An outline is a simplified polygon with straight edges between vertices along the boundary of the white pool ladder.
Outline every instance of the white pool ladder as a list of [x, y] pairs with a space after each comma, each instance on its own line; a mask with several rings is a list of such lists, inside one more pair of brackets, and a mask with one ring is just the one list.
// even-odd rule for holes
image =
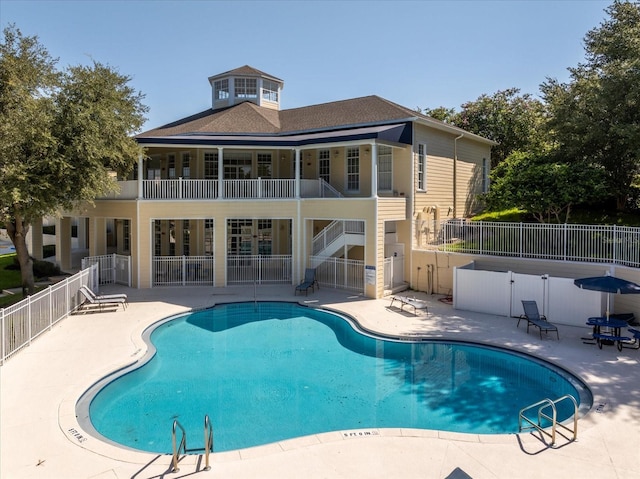
[[[186, 432], [183, 426], [176, 420], [174, 420], [172, 430], [172, 446], [173, 450], [171, 472], [179, 472], [178, 461], [179, 463], [180, 454], [187, 454]], [[205, 465], [204, 470], [208, 472], [211, 468], [209, 458], [210, 454], [213, 450], [214, 441], [213, 436], [213, 426], [212, 426], [208, 415], [205, 415], [204, 422], [204, 445]], [[177, 430], [180, 429], [181, 435], [181, 439], [179, 444], [177, 440]]]
[[[573, 441], [577, 440], [577, 430], [578, 408], [576, 399], [571, 395], [565, 395], [555, 400], [552, 400], [547, 398], [530, 405], [520, 410], [519, 415], [519, 432], [522, 432], [524, 428], [530, 428], [535, 429], [545, 434], [551, 438], [551, 445], [555, 445], [556, 429], [559, 426], [568, 431], [573, 433]], [[573, 429], [557, 422], [557, 413], [556, 406], [559, 402], [570, 400], [573, 404], [574, 408], [573, 419]], [[537, 423], [528, 418], [524, 413], [538, 407], [537, 414]], [[542, 426], [542, 418], [551, 421], [551, 433], [545, 430]], [[544, 412], [547, 408], [551, 409], [551, 416]], [[523, 421], [529, 424], [523, 427]]]

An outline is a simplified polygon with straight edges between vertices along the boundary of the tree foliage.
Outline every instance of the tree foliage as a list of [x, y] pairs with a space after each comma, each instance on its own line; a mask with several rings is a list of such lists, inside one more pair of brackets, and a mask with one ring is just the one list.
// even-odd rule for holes
[[517, 207], [529, 213], [540, 222], [567, 222], [573, 206], [599, 200], [605, 192], [602, 181], [603, 170], [590, 164], [578, 165], [563, 161], [556, 152], [547, 150], [538, 152], [514, 152], [501, 163], [491, 173], [492, 186], [487, 199], [489, 206], [496, 209]]
[[491, 96], [483, 94], [477, 100], [465, 103], [454, 121], [455, 125], [466, 130], [499, 143], [492, 148], [491, 157], [492, 168], [496, 166], [514, 151], [525, 151], [538, 148], [542, 141], [540, 134], [540, 128], [544, 120], [544, 104], [528, 94], [520, 94], [519, 88], [511, 88], [506, 90], [496, 92]]
[[36, 218], [57, 213], [62, 208], [70, 209], [109, 191], [116, 187], [111, 172], [127, 173], [143, 151], [131, 136], [143, 126], [147, 109], [142, 103], [143, 96], [128, 86], [130, 78], [105, 65], [95, 62], [90, 66], [74, 66], [61, 71], [56, 68], [57, 63], [35, 37], [26, 37], [12, 24], [4, 30], [4, 40], [0, 48], [0, 137], [0, 219], [14, 244], [21, 267], [23, 287], [33, 292], [32, 263], [27, 251], [25, 240], [31, 224]]
[[540, 87], [550, 112], [550, 117], [548, 125], [550, 134], [567, 160], [578, 164], [594, 163], [602, 166], [607, 173], [606, 180], [609, 191], [616, 195], [618, 209], [624, 208], [632, 186], [640, 171], [640, 3], [616, 1], [606, 9], [609, 18], [585, 36], [586, 62], [570, 69], [571, 79], [570, 83], [561, 83], [554, 79], [549, 79]]

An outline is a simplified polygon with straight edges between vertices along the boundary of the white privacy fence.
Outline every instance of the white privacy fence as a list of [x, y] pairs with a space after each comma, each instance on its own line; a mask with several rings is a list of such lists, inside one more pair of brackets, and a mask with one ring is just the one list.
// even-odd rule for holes
[[640, 267], [640, 228], [611, 225], [588, 225], [486, 222], [459, 220], [450, 220], [430, 228], [419, 221], [419, 232], [427, 232], [421, 236], [429, 239], [425, 247], [454, 252], [476, 254], [570, 261], [608, 263], [636, 267]]
[[30, 345], [32, 341], [45, 332], [49, 330], [58, 322], [80, 307], [84, 299], [79, 292], [80, 286], [87, 285], [94, 291], [98, 291], [98, 265], [94, 264], [89, 267], [19, 302], [0, 310], [0, 364], [22, 349]]
[[403, 255], [384, 258], [384, 290], [392, 290], [397, 287], [405, 285], [404, 272], [404, 257]]
[[131, 257], [125, 255], [109, 254], [105, 255], [86, 257], [81, 260], [81, 268], [84, 269], [94, 264], [98, 264], [99, 277], [98, 284], [121, 284], [131, 287]]
[[518, 317], [524, 313], [521, 300], [536, 300], [541, 314], [547, 316], [548, 320], [553, 323], [575, 326], [584, 326], [587, 318], [602, 315], [604, 294], [598, 292], [586, 290], [576, 287], [572, 278], [553, 277], [545, 274], [541, 275], [522, 274], [509, 271], [505, 272], [481, 270], [476, 270], [473, 262], [463, 267], [454, 268], [453, 297], [455, 309], [512, 317]]
[[316, 279], [320, 285], [326, 287], [351, 290], [362, 292], [364, 291], [364, 261], [360, 260], [351, 260], [342, 258], [310, 256], [310, 267], [316, 269]]

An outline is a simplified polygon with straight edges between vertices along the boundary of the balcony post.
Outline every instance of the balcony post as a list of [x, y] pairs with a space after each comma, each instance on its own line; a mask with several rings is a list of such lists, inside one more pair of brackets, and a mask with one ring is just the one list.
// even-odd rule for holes
[[378, 169], [377, 160], [377, 143], [373, 142], [370, 149], [371, 151], [371, 166], [372, 170], [371, 179], [371, 198], [378, 198], [377, 189], [377, 183], [378, 185], [377, 178], [378, 174], [377, 167]]
[[137, 169], [138, 167], [138, 177], [137, 181], [138, 191], [137, 199], [142, 199], [143, 197], [143, 183], [144, 173], [143, 160], [144, 162], [142, 155], [139, 155], [138, 160]]
[[300, 148], [296, 148], [295, 151], [295, 198], [298, 199], [300, 198]]
[[222, 146], [217, 148], [218, 152], [218, 198], [222, 199], [225, 195], [224, 194], [224, 173], [223, 164], [224, 166], [223, 159], [223, 150]]

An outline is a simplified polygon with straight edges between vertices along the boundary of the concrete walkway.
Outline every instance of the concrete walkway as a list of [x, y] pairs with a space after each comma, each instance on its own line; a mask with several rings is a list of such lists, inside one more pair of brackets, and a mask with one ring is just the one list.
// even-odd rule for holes
[[429, 301], [429, 315], [401, 312], [386, 299], [371, 300], [342, 291], [322, 289], [306, 296], [293, 296], [293, 286], [258, 286], [257, 300], [297, 300], [337, 309], [352, 315], [366, 328], [393, 335], [418, 335], [437, 338], [464, 339], [510, 347], [544, 357], [574, 372], [589, 384], [594, 395], [594, 408], [579, 420], [578, 441], [571, 442], [559, 435], [556, 447], [550, 447], [535, 434], [509, 435], [470, 435], [426, 430], [381, 429], [368, 436], [338, 432], [321, 434], [249, 449], [212, 454], [212, 470], [204, 471], [204, 458], [190, 455], [181, 461], [179, 473], [169, 473], [170, 456], [133, 452], [112, 446], [86, 434], [75, 419], [75, 404], [81, 394], [103, 375], [143, 357], [146, 347], [139, 335], [150, 324], [168, 315], [221, 302], [253, 300], [254, 288], [158, 288], [138, 291], [115, 287], [103, 288], [102, 292], [126, 291], [131, 303], [128, 309], [94, 314], [74, 315], [64, 320], [0, 367], [0, 475], [2, 479], [39, 478], [55, 479], [90, 478], [176, 478], [190, 476], [236, 478], [468, 478], [538, 478], [543, 477], [623, 479], [640, 478], [640, 351], [587, 345], [579, 339], [590, 330], [560, 325], [560, 341], [554, 335], [541, 339], [536, 329], [527, 334], [523, 325], [516, 327], [517, 319], [454, 310], [451, 306], [438, 301], [436, 296], [417, 295]]

